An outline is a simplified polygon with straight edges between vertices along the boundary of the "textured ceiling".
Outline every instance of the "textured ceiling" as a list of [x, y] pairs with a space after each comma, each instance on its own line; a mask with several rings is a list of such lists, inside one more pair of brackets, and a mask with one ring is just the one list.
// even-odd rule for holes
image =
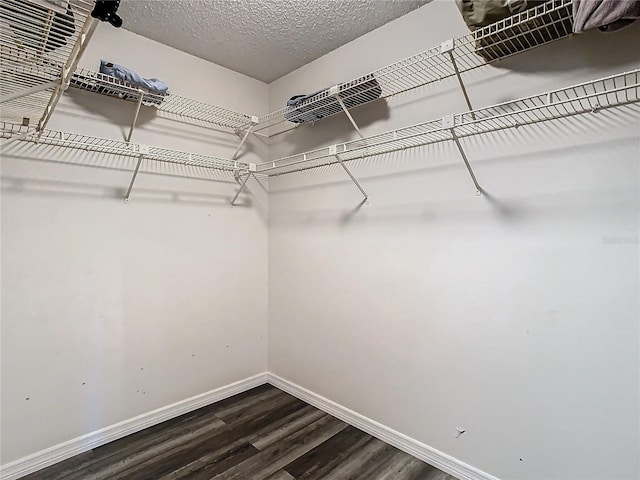
[[431, 0], [122, 0], [118, 13], [124, 20], [124, 28], [162, 43], [263, 81], [270, 82], [376, 28], [417, 8]]

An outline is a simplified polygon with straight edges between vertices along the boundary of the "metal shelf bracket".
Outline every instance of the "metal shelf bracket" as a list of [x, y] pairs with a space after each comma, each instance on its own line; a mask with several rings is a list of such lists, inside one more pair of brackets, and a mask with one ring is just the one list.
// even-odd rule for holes
[[451, 115], [442, 118], [442, 127], [448, 129], [451, 134], [452, 138], [462, 158], [474, 184], [476, 188], [475, 196], [480, 196], [483, 190], [479, 184], [465, 152], [461, 145], [458, 137], [455, 131], [455, 117]]
[[329, 89], [330, 94], [334, 96], [346, 115], [356, 131], [360, 137], [360, 138], [364, 138], [364, 136], [347, 108], [342, 100], [338, 94], [338, 86], [334, 86]]
[[440, 54], [448, 54], [456, 76], [463, 94], [466, 103], [469, 110], [473, 110], [473, 108], [464, 83], [458, 66], [455, 57], [453, 53], [455, 47], [454, 44], [454, 39], [449, 39], [441, 44], [440, 49]]
[[132, 135], [136, 125], [139, 114], [141, 108], [145, 93], [143, 90], [139, 89], [139, 98], [136, 107], [132, 123], [125, 142], [130, 143]]
[[329, 153], [334, 156], [339, 163], [353, 182], [362, 194], [364, 197], [364, 202], [367, 206], [369, 203], [369, 197], [365, 190], [362, 187], [358, 181], [345, 164], [339, 156], [337, 152], [337, 145], [333, 145], [329, 147]]
[[131, 180], [126, 193], [124, 197], [124, 202], [129, 204], [129, 198], [135, 181], [140, 167], [145, 154], [149, 154], [149, 146], [140, 144], [139, 147], [139, 154], [138, 161], [136, 166]]
[[242, 147], [246, 141], [250, 133], [252, 133], [252, 129], [257, 125], [259, 121], [259, 117], [255, 116], [251, 116], [251, 124], [247, 129], [244, 134], [241, 141], [234, 154], [232, 157], [232, 160], [236, 160], [240, 151]]
[[231, 206], [235, 206], [238, 198], [242, 192], [245, 188], [249, 177], [253, 176], [256, 180], [254, 173], [256, 170], [256, 164], [250, 164], [250, 168], [247, 172], [246, 176], [240, 183], [241, 174], [239, 170], [234, 171], [234, 176], [240, 184], [240, 187], [233, 199], [231, 201]]

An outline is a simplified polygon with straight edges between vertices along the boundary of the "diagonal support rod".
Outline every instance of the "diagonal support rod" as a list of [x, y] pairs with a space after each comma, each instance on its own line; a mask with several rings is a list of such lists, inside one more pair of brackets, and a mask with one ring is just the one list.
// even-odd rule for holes
[[124, 198], [125, 203], [129, 203], [129, 198], [135, 181], [140, 167], [143, 159], [142, 153], [139, 157], [138, 161], [128, 188]]
[[467, 157], [461, 145], [458, 137], [453, 128], [450, 129], [453, 141], [456, 145], [468, 171], [477, 190], [476, 195], [481, 195], [482, 189], [478, 182], [473, 170]]
[[337, 153], [336, 155], [335, 153], [335, 157], [345, 171], [360, 191], [364, 197], [365, 204], [368, 204], [368, 200], [369, 196], [368, 195], [354, 176], [347, 167]]
[[128, 134], [126, 140], [127, 143], [129, 143], [136, 125], [139, 114], [144, 97], [144, 91], [140, 90], [138, 90], [139, 94], [139, 98], [137, 103], [135, 112], [133, 120]]
[[242, 182], [240, 188], [232, 200], [231, 203], [232, 206], [235, 206], [235, 203], [242, 191], [243, 191], [250, 176], [253, 176], [253, 172], [249, 172]]
[[344, 111], [346, 115], [361, 138], [364, 139], [364, 137], [349, 111], [338, 94], [336, 94], [335, 97], [338, 102]]
[[246, 141], [248, 137], [251, 132], [254, 125], [251, 125], [246, 131], [242, 139], [233, 156], [232, 155], [232, 160], [236, 160], [239, 153], [242, 147]]
[[[454, 56], [453, 55], [453, 51], [449, 51], [450, 59], [460, 86], [468, 108], [472, 112], [473, 108], [464, 83], [462, 79], [461, 74]], [[475, 120], [475, 114], [471, 113], [474, 120]]]

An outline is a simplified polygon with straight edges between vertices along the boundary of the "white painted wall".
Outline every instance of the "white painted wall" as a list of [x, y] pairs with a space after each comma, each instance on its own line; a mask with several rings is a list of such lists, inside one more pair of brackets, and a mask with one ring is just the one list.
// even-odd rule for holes
[[[640, 477], [639, 414], [639, 130], [637, 106], [463, 141], [479, 180], [490, 195], [478, 198], [457, 151], [447, 144], [353, 162], [349, 166], [370, 195], [371, 204], [357, 208], [362, 197], [339, 166], [272, 179], [270, 197], [269, 262], [269, 371], [499, 478], [504, 479], [636, 479]], [[640, 66], [635, 46], [640, 40], [640, 24], [610, 36], [593, 32], [562, 41], [465, 76], [474, 105], [483, 106], [592, 79]], [[466, 32], [453, 2], [434, 2], [337, 50], [270, 85], [271, 110], [280, 107], [292, 94], [307, 93], [357, 76]], [[354, 117], [368, 134], [405, 126], [465, 109], [454, 79], [354, 111]], [[346, 119], [338, 116], [275, 138], [271, 158], [355, 137]], [[467, 431], [456, 440], [456, 426]]]
[[[172, 165], [146, 165], [138, 178], [128, 206], [122, 200], [135, 160], [15, 144], [2, 153], [2, 464], [107, 426], [265, 371], [267, 363], [267, 195], [255, 182], [249, 185], [251, 195], [241, 197], [244, 206], [228, 206], [237, 186], [232, 176]], [[173, 92], [250, 114], [267, 112], [267, 85], [106, 24], [101, 24], [81, 63], [96, 70], [101, 57], [167, 81]], [[51, 128], [122, 140], [135, 106], [118, 100], [71, 90], [53, 116]], [[214, 131], [155, 116], [155, 109], [144, 108], [133, 141], [230, 157], [240, 140], [232, 134]], [[251, 143], [243, 160], [256, 161], [261, 145]]]

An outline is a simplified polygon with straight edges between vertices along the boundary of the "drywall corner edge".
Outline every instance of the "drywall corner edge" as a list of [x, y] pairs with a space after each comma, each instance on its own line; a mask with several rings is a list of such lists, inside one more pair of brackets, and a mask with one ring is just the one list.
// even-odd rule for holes
[[275, 374], [267, 373], [267, 382], [272, 385], [359, 429], [437, 468], [462, 480], [499, 480], [498, 478], [477, 469], [459, 460], [394, 430], [302, 387]]
[[152, 411], [90, 433], [22, 458], [8, 464], [0, 466], [0, 479], [5, 480], [15, 480], [22, 477], [79, 454], [171, 419], [267, 383], [268, 373], [261, 373], [247, 378]]

